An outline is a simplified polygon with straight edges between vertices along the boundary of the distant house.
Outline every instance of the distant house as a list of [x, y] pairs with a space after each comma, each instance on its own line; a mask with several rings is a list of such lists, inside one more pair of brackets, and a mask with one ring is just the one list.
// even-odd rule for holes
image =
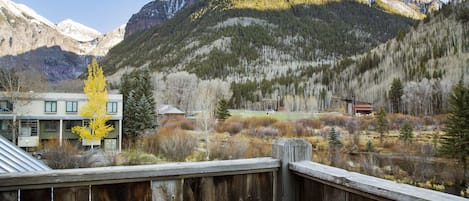
[[358, 101], [357, 102], [353, 96], [352, 99], [344, 99], [342, 100], [346, 102], [346, 113], [352, 115], [368, 115], [372, 113], [373, 111], [373, 105], [370, 103]]
[[52, 170], [49, 167], [33, 157], [20, 148], [11, 143], [10, 141], [0, 135], [0, 174], [9, 173], [22, 172], [26, 172], [43, 171]]
[[61, 146], [63, 140], [67, 140], [75, 144], [80, 144], [84, 146], [97, 145], [101, 146], [104, 150], [115, 151], [121, 151], [122, 131], [123, 98], [121, 94], [108, 94], [107, 113], [113, 117], [107, 122], [115, 128], [102, 141], [89, 141], [79, 140], [79, 136], [70, 131], [75, 126], [87, 125], [88, 120], [79, 115], [78, 111], [87, 102], [87, 95], [80, 93], [25, 93], [23, 98], [14, 104], [10, 102], [8, 97], [3, 96], [0, 92], [0, 135], [12, 141], [11, 122], [15, 115], [18, 123], [17, 134], [17, 146], [27, 149], [34, 149], [38, 147], [44, 147], [49, 140], [57, 140]]
[[175, 120], [184, 119], [186, 115], [186, 113], [171, 105], [163, 105], [159, 107], [157, 111], [159, 120]]

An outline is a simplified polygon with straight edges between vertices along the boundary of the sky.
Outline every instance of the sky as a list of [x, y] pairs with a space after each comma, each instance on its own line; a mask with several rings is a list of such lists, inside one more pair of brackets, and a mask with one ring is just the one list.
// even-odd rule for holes
[[23, 4], [34, 10], [35, 12], [56, 24], [66, 19], [70, 19], [97, 30], [102, 33], [107, 33], [127, 22], [133, 14], [138, 12], [144, 5], [153, 0], [13, 0], [14, 3]]

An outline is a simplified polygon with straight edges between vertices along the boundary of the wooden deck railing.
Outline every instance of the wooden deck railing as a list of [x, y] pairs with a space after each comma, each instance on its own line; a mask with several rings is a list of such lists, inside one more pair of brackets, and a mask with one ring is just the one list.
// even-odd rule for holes
[[391, 200], [422, 200], [451, 201], [468, 200], [461, 197], [385, 180], [311, 162], [311, 145], [302, 139], [280, 139], [273, 142], [272, 152], [273, 158], [262, 158], [222, 161], [175, 163], [157, 165], [125, 166], [63, 170], [55, 170], [42, 172], [6, 174], [0, 176], [0, 201], [26, 201], [30, 200], [59, 201], [125, 201], [129, 200], [178, 201], [246, 201], [251, 200], [262, 201], [352, 201]]

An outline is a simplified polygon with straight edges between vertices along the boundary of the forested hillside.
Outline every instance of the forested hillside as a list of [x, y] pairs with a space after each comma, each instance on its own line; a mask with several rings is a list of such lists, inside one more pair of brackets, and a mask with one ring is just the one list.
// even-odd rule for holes
[[194, 74], [201, 79], [212, 79], [217, 78], [230, 82], [233, 91], [232, 104], [234, 108], [245, 107], [259, 100], [290, 96], [297, 96], [304, 100], [314, 96], [330, 99], [331, 95], [327, 79], [314, 83], [315, 77], [322, 77], [321, 70], [334, 63], [340, 58], [363, 53], [396, 36], [399, 30], [405, 30], [414, 23], [412, 19], [390, 14], [364, 4], [347, 1], [340, 2], [298, 1], [264, 1], [227, 0], [221, 1], [210, 0], [197, 3], [178, 13], [175, 17], [163, 24], [143, 33], [133, 35], [111, 50], [102, 64], [108, 73], [114, 73], [126, 67], [147, 67], [153, 71], [167, 73], [186, 71]]
[[351, 93], [362, 99], [381, 105], [386, 106], [391, 110], [391, 98], [389, 93], [393, 80], [398, 79], [403, 83], [403, 93], [399, 100], [399, 112], [403, 112], [415, 114], [430, 114], [446, 112], [448, 101], [448, 95], [451, 91], [452, 86], [462, 78], [469, 81], [469, 31], [468, 27], [469, 15], [468, 2], [445, 7], [440, 11], [429, 16], [425, 20], [417, 22], [412, 28], [405, 32], [400, 32], [397, 37], [354, 60], [348, 58], [330, 68], [326, 68], [322, 72], [335, 81], [324, 84], [332, 87], [335, 94]]

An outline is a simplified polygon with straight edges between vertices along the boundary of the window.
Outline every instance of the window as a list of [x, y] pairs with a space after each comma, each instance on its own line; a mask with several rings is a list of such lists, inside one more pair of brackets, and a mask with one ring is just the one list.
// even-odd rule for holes
[[43, 123], [45, 131], [57, 131], [57, 123], [54, 121], [44, 121], [44, 125]]
[[0, 100], [0, 112], [12, 112], [13, 110], [13, 104], [6, 100]]
[[0, 130], [4, 131], [9, 129], [9, 124], [8, 120], [0, 120]]
[[66, 101], [66, 112], [77, 112], [77, 108], [78, 102], [76, 101]]
[[117, 113], [117, 102], [108, 102], [107, 105], [107, 112], [110, 113]]
[[55, 101], [45, 101], [45, 112], [48, 113], [56, 113], [57, 111], [57, 102]]
[[66, 131], [71, 131], [72, 128], [76, 126], [82, 126], [82, 121], [78, 120], [76, 120], [66, 121], [68, 120], [64, 121], [65, 132]]

